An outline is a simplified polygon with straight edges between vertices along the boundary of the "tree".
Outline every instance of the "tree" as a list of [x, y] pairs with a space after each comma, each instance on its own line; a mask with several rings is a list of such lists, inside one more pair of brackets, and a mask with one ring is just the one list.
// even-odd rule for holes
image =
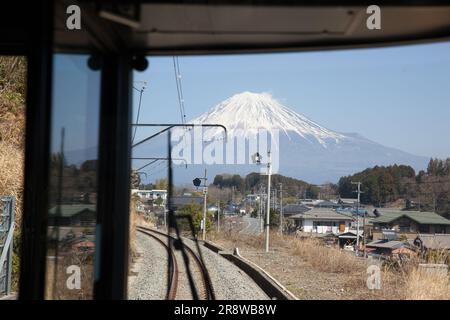
[[157, 179], [154, 184], [154, 188], [160, 190], [167, 190], [168, 186], [168, 180], [165, 178], [161, 178], [163, 179]]
[[[189, 204], [183, 206], [177, 211], [176, 216], [185, 216], [191, 219], [195, 230], [190, 230], [188, 222], [185, 218], [177, 218], [177, 223], [185, 230], [194, 231], [192, 232], [196, 233], [200, 231], [201, 221], [203, 218], [203, 207], [198, 204], [193, 203]], [[212, 219], [211, 214], [207, 212], [206, 219], [206, 229], [207, 231], [211, 228]]]

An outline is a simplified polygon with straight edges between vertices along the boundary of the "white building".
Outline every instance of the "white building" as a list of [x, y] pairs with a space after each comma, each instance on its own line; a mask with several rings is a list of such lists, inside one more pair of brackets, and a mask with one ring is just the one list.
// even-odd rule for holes
[[163, 190], [157, 189], [148, 190], [132, 189], [132, 194], [137, 194], [138, 197], [142, 200], [155, 200], [159, 198], [160, 198], [164, 201], [163, 202], [164, 204], [167, 198], [167, 190]]
[[317, 199], [300, 199], [300, 203], [304, 205], [311, 206], [315, 206], [319, 204], [325, 200]]
[[344, 214], [339, 213], [331, 209], [327, 208], [314, 208], [310, 210], [303, 213], [294, 215], [288, 218], [294, 220], [297, 227], [299, 227], [301, 231], [322, 234], [327, 233], [331, 233], [336, 234], [349, 231], [351, 223], [353, 219], [352, 217]]

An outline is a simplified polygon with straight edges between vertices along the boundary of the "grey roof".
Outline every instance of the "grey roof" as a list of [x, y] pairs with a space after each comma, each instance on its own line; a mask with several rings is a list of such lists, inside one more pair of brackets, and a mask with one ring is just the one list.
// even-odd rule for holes
[[423, 247], [427, 249], [450, 249], [450, 234], [419, 234], [417, 238], [418, 239], [422, 242]]
[[173, 197], [172, 198], [172, 205], [178, 207], [176, 206], [181, 206], [191, 204], [202, 204], [203, 202], [203, 197], [197, 196], [175, 196]]
[[344, 214], [339, 213], [331, 209], [327, 208], [314, 208], [302, 214], [300, 214], [294, 215], [288, 218], [294, 219], [305, 220], [326, 220], [347, 221], [351, 221], [354, 219], [353, 218]]
[[371, 242], [366, 245], [368, 247], [375, 248], [394, 249], [405, 247], [413, 249], [415, 247], [408, 241], [400, 241], [394, 240], [390, 241], [382, 240], [377, 240]]
[[302, 204], [288, 204], [283, 207], [283, 215], [292, 215], [306, 212], [306, 211], [310, 210], [310, 208]]
[[326, 200], [316, 204], [315, 207], [329, 207], [336, 208], [341, 207], [341, 205], [337, 203], [330, 201], [329, 201]]
[[377, 224], [387, 224], [392, 222], [402, 217], [406, 217], [411, 219], [415, 221], [420, 224], [448, 225], [450, 225], [450, 220], [447, 219], [433, 212], [409, 211], [387, 210], [380, 209], [379, 211], [382, 215], [372, 220], [372, 223]]
[[[60, 212], [60, 216], [63, 217], [71, 217], [82, 212], [87, 211], [94, 213], [96, 212], [96, 205], [92, 204], [72, 204], [70, 205], [63, 205], [59, 206]], [[49, 210], [49, 214], [50, 216], [54, 216], [58, 215], [58, 206], [54, 206]]]
[[[345, 232], [338, 234], [338, 237], [344, 239], [356, 239], [357, 235], [356, 229], [355, 231], [349, 230], [351, 231]], [[360, 238], [361, 237], [363, 236], [363, 231], [361, 230], [360, 229], [358, 233]]]

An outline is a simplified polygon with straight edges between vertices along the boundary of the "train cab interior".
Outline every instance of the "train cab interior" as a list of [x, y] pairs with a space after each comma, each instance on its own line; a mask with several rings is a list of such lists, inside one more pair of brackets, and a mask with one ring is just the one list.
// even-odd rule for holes
[[[133, 122], [134, 74], [152, 68], [152, 57], [193, 55], [199, 56], [294, 52], [321, 52], [330, 50], [385, 47], [445, 41], [450, 40], [450, 4], [443, 1], [433, 5], [423, 1], [380, 1], [375, 4], [381, 8], [381, 29], [366, 20], [373, 13], [367, 8], [372, 4], [365, 1], [270, 1], [195, 0], [147, 1], [44, 0], [27, 3], [21, 1], [0, 3], [0, 56], [26, 56], [27, 65], [25, 146], [20, 251], [20, 270], [16, 298], [26, 300], [57, 299], [60, 283], [66, 283], [61, 272], [68, 255], [58, 258], [59, 241], [70, 232], [61, 225], [67, 225], [67, 203], [71, 202], [75, 187], [83, 198], [78, 202], [89, 204], [87, 217], [81, 224], [87, 239], [94, 243], [86, 272], [90, 274], [83, 296], [67, 296], [68, 299], [127, 299], [127, 285], [129, 270], [129, 220]], [[64, 160], [71, 157], [80, 165], [69, 166]]]

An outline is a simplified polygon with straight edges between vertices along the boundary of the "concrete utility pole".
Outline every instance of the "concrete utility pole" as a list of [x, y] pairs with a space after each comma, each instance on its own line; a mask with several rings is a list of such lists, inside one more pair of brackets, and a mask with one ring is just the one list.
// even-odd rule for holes
[[280, 199], [280, 232], [281, 236], [283, 233], [283, 204], [282, 199], [283, 201], [282, 194], [282, 183], [279, 183]]
[[259, 207], [259, 211], [260, 229], [260, 233], [264, 232], [263, 231], [263, 197], [263, 187], [264, 186], [260, 185], [260, 190]]
[[204, 199], [203, 218], [203, 223], [202, 238], [205, 242], [206, 238], [206, 221], [207, 203], [207, 171], [205, 168], [204, 182], [203, 189]]
[[261, 185], [261, 196], [259, 199], [260, 214], [259, 217], [259, 229], [262, 234], [264, 231], [264, 193], [264, 187], [265, 186]]
[[269, 235], [270, 227], [269, 229], [270, 219], [270, 195], [271, 189], [270, 191], [271, 185], [271, 160], [270, 151], [268, 151], [268, 159], [267, 168], [268, 180], [267, 201], [266, 224], [265, 228], [266, 232], [265, 237], [265, 252], [269, 252]]
[[[359, 215], [360, 197], [361, 192], [362, 194], [361, 187], [361, 182], [357, 181], [359, 182], [350, 182], [353, 184], [357, 185], [357, 191], [352, 191], [355, 192], [358, 194], [357, 199], [357, 232], [356, 236], [357, 244], [356, 253], [358, 253], [359, 247]], [[364, 214], [363, 223], [363, 231], [364, 233], [365, 216]]]
[[218, 201], [217, 204], [217, 233], [219, 233], [220, 229], [220, 201]]

